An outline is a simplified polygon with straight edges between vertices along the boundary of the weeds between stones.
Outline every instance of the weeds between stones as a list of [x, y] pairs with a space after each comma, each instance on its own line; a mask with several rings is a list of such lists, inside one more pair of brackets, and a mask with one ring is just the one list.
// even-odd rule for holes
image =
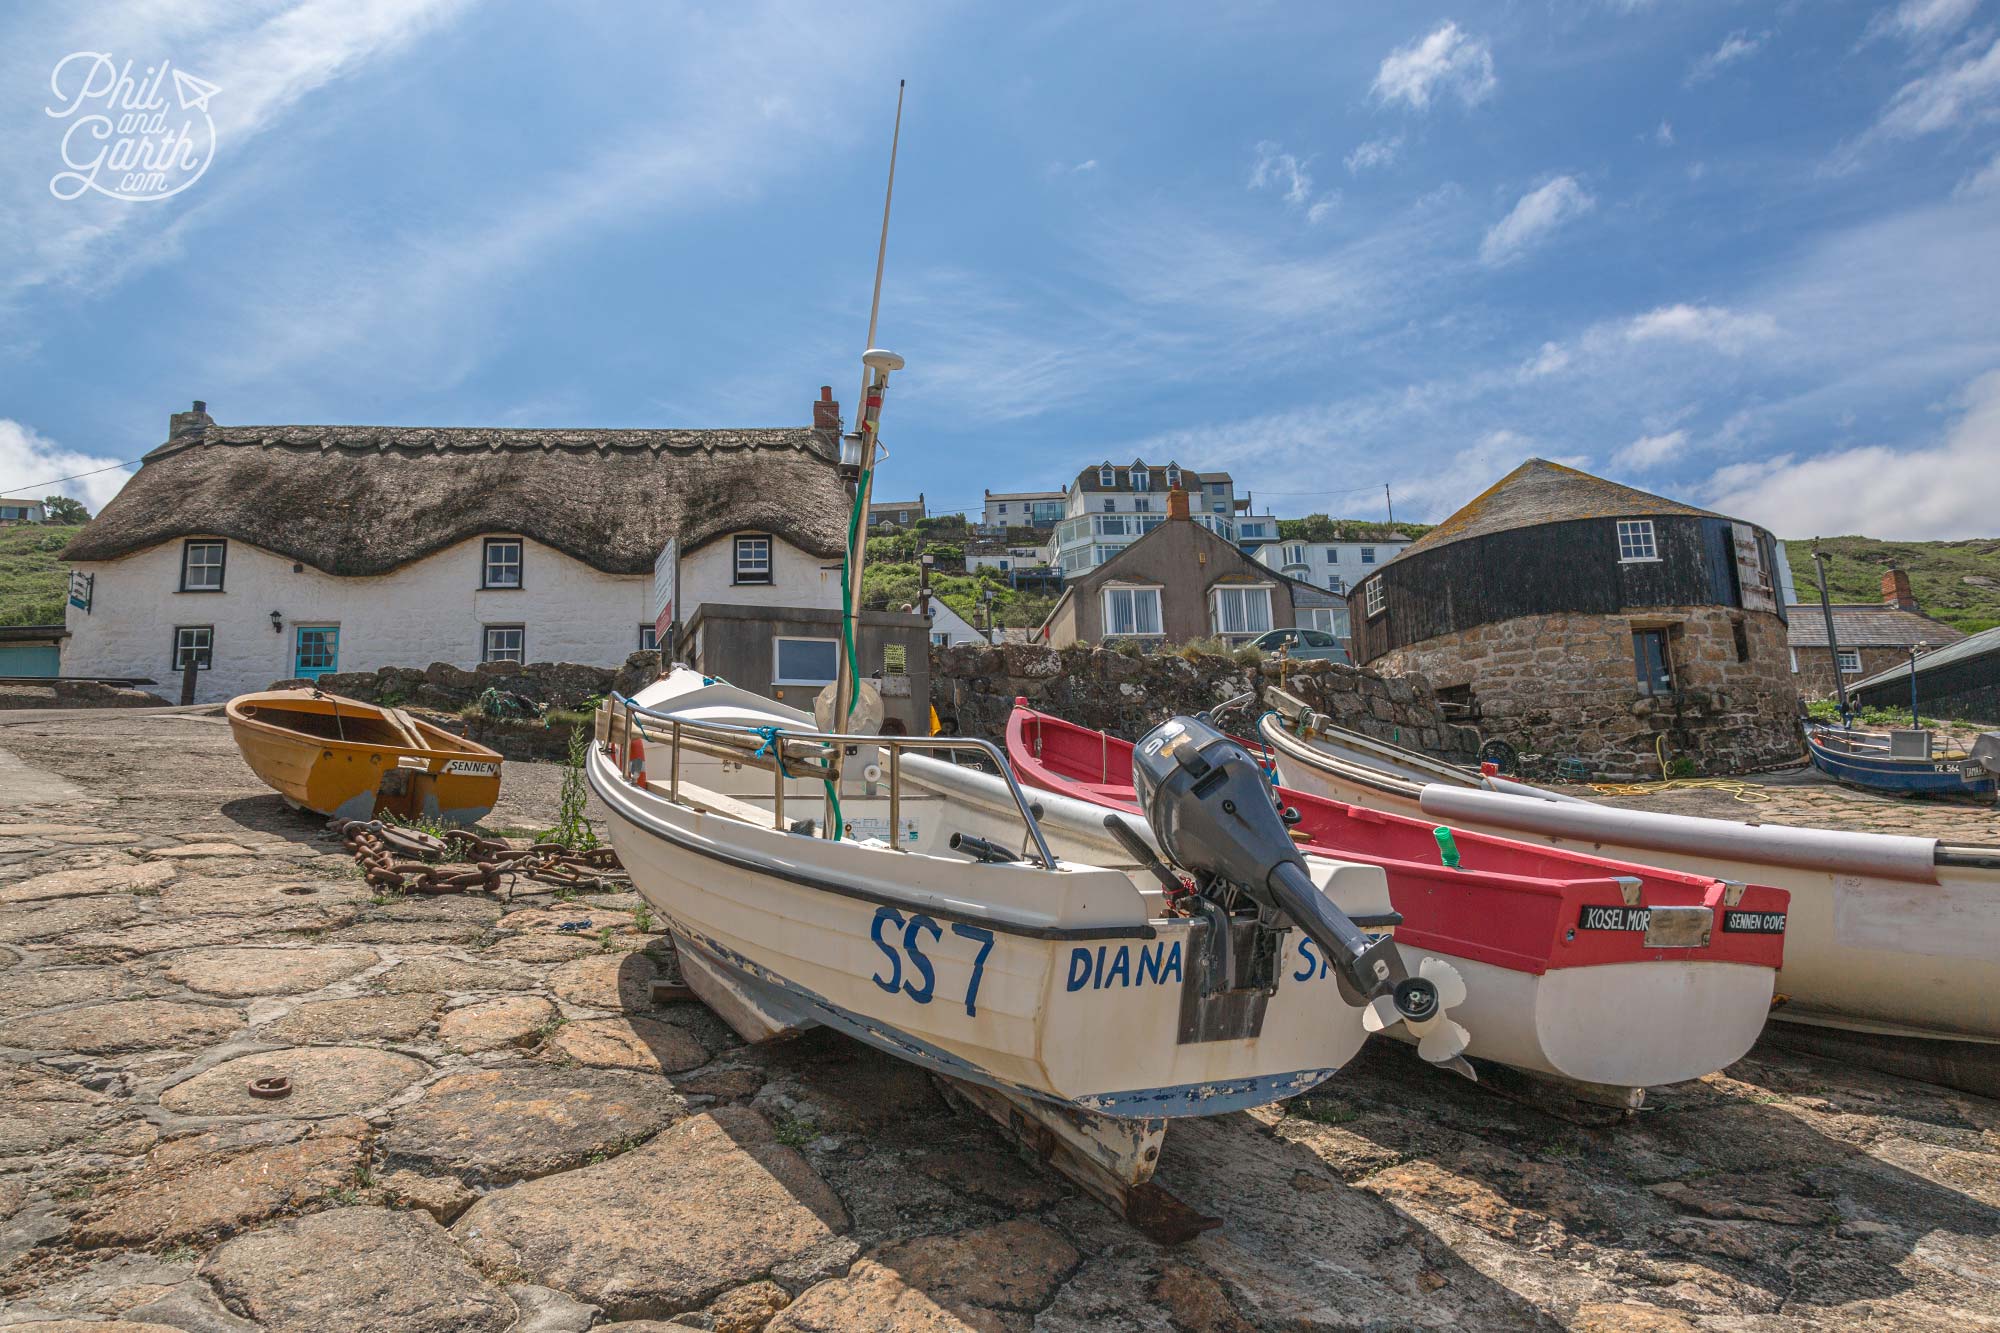
[[774, 1137], [778, 1143], [796, 1148], [803, 1147], [818, 1137], [817, 1127], [812, 1121], [787, 1115], [778, 1120], [774, 1128]]
[[588, 790], [584, 775], [584, 767], [590, 743], [588, 730], [579, 724], [570, 731], [566, 761], [558, 801], [558, 815], [555, 825], [540, 835], [537, 841], [559, 843], [571, 851], [587, 851], [599, 845], [599, 840], [587, 819]]

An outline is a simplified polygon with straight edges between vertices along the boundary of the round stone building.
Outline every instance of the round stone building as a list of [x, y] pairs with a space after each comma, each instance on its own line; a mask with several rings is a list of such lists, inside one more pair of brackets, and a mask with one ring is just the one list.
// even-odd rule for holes
[[1594, 777], [1660, 777], [1663, 760], [1689, 759], [1698, 773], [1739, 771], [1796, 759], [1802, 752], [1782, 600], [1777, 593], [1778, 543], [1761, 528], [1542, 460], [1531, 458], [1355, 586], [1350, 596], [1355, 661], [1387, 673], [1421, 673], [1483, 733], [1553, 766], [1562, 759], [1581, 759]]

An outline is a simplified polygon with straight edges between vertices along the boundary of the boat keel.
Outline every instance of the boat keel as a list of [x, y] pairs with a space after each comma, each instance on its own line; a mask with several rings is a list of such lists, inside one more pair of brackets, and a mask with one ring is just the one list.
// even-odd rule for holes
[[1220, 1219], [1200, 1213], [1151, 1180], [1169, 1121], [1163, 1118], [1138, 1119], [1106, 1117], [1055, 1106], [942, 1075], [934, 1075], [951, 1101], [983, 1111], [1020, 1143], [1114, 1211], [1151, 1240], [1164, 1245], [1180, 1245], [1220, 1225]]
[[817, 1025], [814, 1021], [781, 1011], [768, 1004], [732, 979], [730, 971], [703, 953], [699, 947], [677, 933], [672, 935], [681, 977], [687, 988], [744, 1040], [756, 1044], [789, 1037]]

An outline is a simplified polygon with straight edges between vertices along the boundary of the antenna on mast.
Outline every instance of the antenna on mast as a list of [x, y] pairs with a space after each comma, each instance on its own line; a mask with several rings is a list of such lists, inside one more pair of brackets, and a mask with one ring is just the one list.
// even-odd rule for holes
[[[886, 251], [900, 134], [900, 120], [907, 80], [899, 80], [898, 98], [895, 116], [884, 206], [867, 333], [864, 348], [874, 349], [879, 314], [881, 290], [885, 266]], [[866, 403], [869, 378], [865, 367], [861, 395], [857, 403]]]

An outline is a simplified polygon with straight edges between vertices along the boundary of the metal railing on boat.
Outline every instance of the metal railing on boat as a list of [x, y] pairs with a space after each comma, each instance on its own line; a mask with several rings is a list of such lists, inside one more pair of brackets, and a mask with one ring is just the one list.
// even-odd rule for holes
[[900, 851], [901, 755], [906, 750], [936, 752], [971, 750], [984, 754], [1003, 780], [1044, 867], [1057, 865], [1032, 807], [999, 746], [990, 741], [962, 736], [895, 736], [789, 731], [777, 726], [760, 727], [698, 719], [646, 707], [626, 698], [612, 697], [598, 710], [595, 727], [596, 742], [611, 747], [611, 756], [626, 778], [631, 739], [663, 741], [647, 723], [661, 724], [665, 730], [664, 742], [670, 747], [667, 799], [679, 804], [683, 749], [759, 767], [768, 763], [773, 773], [773, 828], [785, 832], [786, 780], [794, 778], [816, 779], [825, 784], [823, 830], [829, 839], [840, 837], [836, 788], [841, 772], [841, 750], [848, 746], [871, 746], [887, 754], [890, 846]]

